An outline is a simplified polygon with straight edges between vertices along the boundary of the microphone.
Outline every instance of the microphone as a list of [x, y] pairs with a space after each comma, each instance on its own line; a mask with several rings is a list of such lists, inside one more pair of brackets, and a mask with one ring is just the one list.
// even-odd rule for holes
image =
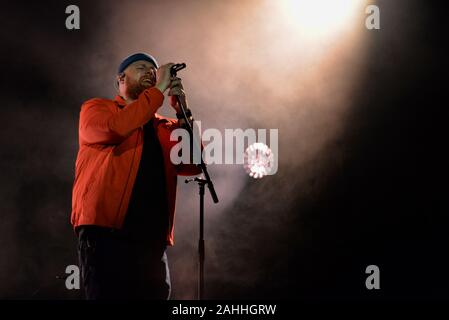
[[178, 63], [180, 64], [175, 64], [170, 68], [170, 72], [171, 76], [176, 76], [178, 71], [182, 70], [182, 69], [186, 68], [186, 64], [184, 63]]

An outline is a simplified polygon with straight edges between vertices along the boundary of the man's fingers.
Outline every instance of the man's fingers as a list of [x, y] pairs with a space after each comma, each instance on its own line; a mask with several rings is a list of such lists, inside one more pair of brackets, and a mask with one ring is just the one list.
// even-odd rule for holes
[[183, 89], [183, 87], [181, 83], [179, 82], [173, 82], [170, 84], [170, 88], [179, 88]]
[[170, 78], [171, 82], [170, 87], [172, 88], [178, 86], [182, 88], [182, 86], [181, 79], [176, 77], [172, 77]]
[[185, 94], [183, 90], [181, 88], [177, 87], [178, 88], [173, 88], [169, 91], [169, 95], [183, 95]]
[[168, 95], [171, 96], [181, 96], [185, 95], [185, 93], [183, 89], [179, 87], [175, 87], [171, 89], [170, 90]]
[[170, 77], [170, 80], [173, 87], [175, 84], [181, 84], [181, 78], [174, 77]]
[[159, 69], [165, 73], [167, 73], [168, 76], [170, 76], [169, 72], [170, 68], [175, 64], [173, 63], [168, 63], [166, 64], [161, 66]]

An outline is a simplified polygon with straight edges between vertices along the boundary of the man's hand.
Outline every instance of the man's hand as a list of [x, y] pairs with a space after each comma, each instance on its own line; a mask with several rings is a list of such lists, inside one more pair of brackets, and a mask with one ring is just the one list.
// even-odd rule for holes
[[170, 105], [174, 108], [177, 113], [180, 113], [181, 111], [180, 107], [177, 101], [177, 97], [175, 96], [184, 96], [185, 98], [185, 93], [180, 78], [172, 77], [171, 82], [169, 94], [170, 98]]
[[170, 69], [174, 64], [175, 63], [170, 63], [163, 65], [157, 69], [156, 76], [156, 82], [155, 87], [158, 88], [163, 94], [170, 86], [171, 82], [171, 78]]

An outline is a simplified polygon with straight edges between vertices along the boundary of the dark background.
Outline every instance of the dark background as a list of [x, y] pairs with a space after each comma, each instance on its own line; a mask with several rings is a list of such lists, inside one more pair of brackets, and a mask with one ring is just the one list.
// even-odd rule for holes
[[[447, 250], [448, 246], [448, 211], [445, 97], [447, 90], [447, 34], [444, 30], [443, 10], [426, 6], [424, 1], [376, 1], [381, 9], [382, 32], [364, 30], [368, 48], [365, 69], [351, 103], [357, 106], [346, 115], [344, 133], [327, 149], [318, 154], [316, 162], [328, 169], [303, 181], [304, 173], [292, 164], [284, 164], [277, 174], [254, 183], [249, 179], [245, 181], [241, 195], [227, 210], [227, 218], [211, 227], [210, 264], [206, 277], [208, 297], [220, 299], [273, 298], [353, 298], [360, 299], [397, 298], [448, 298], [449, 287]], [[109, 40], [100, 38], [112, 9], [104, 1], [74, 2], [81, 8], [82, 28], [69, 33], [64, 26], [66, 1], [47, 1], [3, 6], [0, 55], [2, 70], [1, 144], [0, 271], [0, 299], [80, 299], [81, 291], [68, 291], [56, 276], [63, 274], [66, 265], [76, 263], [76, 242], [69, 223], [73, 169], [77, 148], [77, 130], [79, 107], [85, 99], [97, 95], [85, 80], [96, 75], [83, 65], [93, 57], [101, 62], [99, 69], [114, 69], [119, 57], [96, 49]], [[194, 238], [190, 247], [179, 246], [193, 254], [190, 262], [179, 261], [180, 251], [173, 252], [175, 298], [190, 298], [179, 292], [182, 285], [194, 284], [195, 276], [188, 282], [182, 282], [184, 262], [194, 269]], [[379, 266], [381, 273], [381, 291], [365, 289], [365, 267], [371, 264]], [[280, 132], [281, 155], [295, 153], [295, 140], [284, 140]], [[233, 258], [222, 270], [217, 266], [228, 257]], [[269, 219], [252, 219], [256, 213]], [[308, 163], [301, 168], [307, 170], [315, 163]], [[316, 164], [314, 170], [319, 173], [322, 168]]]

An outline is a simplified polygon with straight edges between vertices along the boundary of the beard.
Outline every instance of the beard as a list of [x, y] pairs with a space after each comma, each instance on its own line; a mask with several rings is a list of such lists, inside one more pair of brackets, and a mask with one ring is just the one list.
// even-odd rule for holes
[[127, 77], [126, 76], [125, 81], [127, 87], [126, 92], [127, 96], [133, 100], [136, 100], [141, 93], [146, 89], [154, 86], [154, 82], [149, 83], [147, 82], [143, 82], [141, 77], [140, 81], [136, 81]]

